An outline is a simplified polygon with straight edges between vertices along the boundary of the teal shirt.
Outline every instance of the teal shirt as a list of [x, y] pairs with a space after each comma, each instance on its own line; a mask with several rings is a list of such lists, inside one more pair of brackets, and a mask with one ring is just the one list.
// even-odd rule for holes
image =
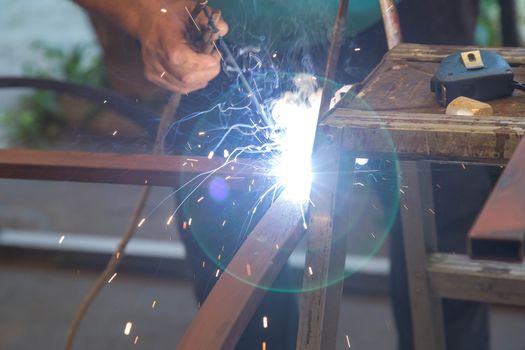
[[[222, 11], [223, 16], [230, 26], [229, 39], [247, 45], [262, 41], [271, 49], [288, 48], [292, 45], [302, 45], [323, 44], [328, 42], [337, 11], [338, 0], [210, 0], [209, 5]], [[379, 21], [381, 16], [379, 0], [357, 0], [349, 2], [349, 12], [346, 24], [346, 30], [347, 36], [354, 36]]]

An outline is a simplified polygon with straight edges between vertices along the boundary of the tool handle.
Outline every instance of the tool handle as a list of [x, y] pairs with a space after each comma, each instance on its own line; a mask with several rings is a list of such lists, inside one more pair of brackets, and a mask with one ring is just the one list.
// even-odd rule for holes
[[198, 25], [197, 18], [204, 9], [205, 11], [206, 2], [197, 2], [195, 8], [191, 11], [189, 20], [187, 26], [187, 42], [193, 50], [200, 53], [209, 54], [216, 48], [215, 41], [219, 39], [220, 36], [218, 30], [214, 24], [218, 22], [221, 18], [221, 12], [217, 10], [213, 10], [209, 17], [209, 22], [207, 26]]

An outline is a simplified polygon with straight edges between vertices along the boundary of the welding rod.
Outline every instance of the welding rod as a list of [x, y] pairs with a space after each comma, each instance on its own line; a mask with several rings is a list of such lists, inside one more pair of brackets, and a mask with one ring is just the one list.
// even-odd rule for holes
[[318, 120], [318, 126], [326, 117], [329, 109], [331, 98], [334, 92], [330, 85], [331, 82], [335, 77], [339, 60], [342, 43], [342, 38], [348, 10], [349, 0], [340, 0], [339, 3], [336, 19], [334, 26], [325, 70], [323, 88]]

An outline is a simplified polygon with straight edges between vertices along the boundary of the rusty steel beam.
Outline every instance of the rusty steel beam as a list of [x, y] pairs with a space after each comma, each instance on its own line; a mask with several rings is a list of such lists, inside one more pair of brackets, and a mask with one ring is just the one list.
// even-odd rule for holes
[[178, 186], [182, 175], [194, 176], [221, 168], [215, 174], [225, 176], [251, 178], [264, 176], [258, 169], [265, 169], [265, 164], [261, 162], [254, 163], [248, 160], [239, 160], [229, 166], [219, 168], [225, 163], [223, 159], [208, 159], [204, 157], [151, 155], [145, 154], [123, 154], [56, 151], [44, 151], [17, 149], [5, 149], [0, 151], [0, 178], [86, 182], [142, 185], [146, 184], [154, 186]]
[[[305, 231], [302, 220], [301, 204], [292, 201], [288, 201], [281, 196], [270, 208], [244, 242], [206, 299], [178, 346], [177, 350], [207, 349], [228, 350], [233, 349], [266, 292], [266, 288], [271, 285], [304, 235]], [[266, 345], [261, 344], [261, 348], [265, 349]]]
[[521, 140], [514, 154], [489, 197], [469, 234], [469, 253], [472, 258], [509, 260], [510, 261], [523, 261], [524, 253], [525, 227], [525, 141]]

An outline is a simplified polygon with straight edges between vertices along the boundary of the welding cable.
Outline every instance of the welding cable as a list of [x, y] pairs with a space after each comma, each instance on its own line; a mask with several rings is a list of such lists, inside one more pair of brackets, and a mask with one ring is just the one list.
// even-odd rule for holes
[[525, 91], [525, 83], [522, 83], [517, 81], [513, 81], [512, 86], [513, 88], [518, 90]]
[[[92, 288], [84, 298], [77, 310], [73, 319], [70, 324], [65, 345], [65, 350], [71, 350], [77, 333], [81, 323], [85, 316], [89, 308], [100, 292], [113, 276], [124, 256], [124, 252], [127, 246], [140, 224], [141, 218], [141, 214], [144, 208], [152, 186], [144, 186], [138, 200], [126, 231], [122, 237], [114, 253], [108, 262], [104, 271], [100, 274]], [[176, 112], [180, 103], [181, 95], [175, 92], [164, 109], [160, 122], [158, 126], [153, 154], [157, 155], [164, 152], [164, 145], [165, 135], [174, 121]]]
[[105, 88], [88, 86], [76, 83], [43, 78], [15, 77], [0, 77], [0, 88], [31, 88], [49, 90], [63, 94], [67, 94], [87, 100], [95, 104], [109, 108], [131, 120], [147, 130], [151, 127], [152, 120], [158, 120], [159, 115], [138, 103], [120, 95], [111, 90]]

